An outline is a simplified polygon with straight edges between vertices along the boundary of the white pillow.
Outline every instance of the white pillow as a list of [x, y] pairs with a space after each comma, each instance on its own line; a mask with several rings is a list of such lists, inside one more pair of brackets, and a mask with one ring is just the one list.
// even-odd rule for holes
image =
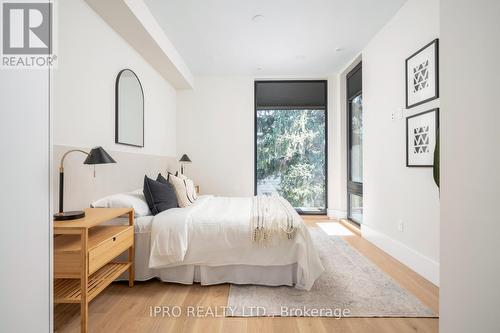
[[191, 192], [194, 191], [194, 186], [193, 182], [189, 179], [182, 179], [179, 177], [172, 175], [174, 174], [169, 174], [169, 179], [168, 177], [169, 182], [174, 188], [176, 194], [179, 207], [187, 207], [191, 205], [195, 200]]
[[176, 172], [175, 176], [183, 180], [185, 180], [189, 178], [183, 174], [177, 173]]
[[186, 176], [182, 174], [178, 173], [176, 173], [176, 176], [181, 179], [185, 181], [186, 188], [187, 192], [187, 194], [191, 202], [194, 202], [198, 197], [194, 183], [194, 181], [190, 179]]
[[141, 188], [132, 192], [120, 193], [104, 197], [95, 201], [91, 203], [91, 207], [96, 208], [133, 208], [135, 217], [147, 216], [152, 214], [146, 201], [143, 193]]
[[196, 201], [198, 197], [197, 196], [196, 189], [194, 183], [191, 179], [186, 178], [184, 181], [185, 183], [188, 197], [192, 203], [193, 202]]

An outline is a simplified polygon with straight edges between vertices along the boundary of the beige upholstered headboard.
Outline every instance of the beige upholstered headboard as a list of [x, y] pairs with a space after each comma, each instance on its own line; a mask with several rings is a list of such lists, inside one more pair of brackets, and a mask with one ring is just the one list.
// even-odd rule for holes
[[[116, 164], [95, 165], [96, 177], [93, 176], [94, 166], [82, 164], [86, 156], [80, 153], [72, 153], [66, 157], [64, 165], [65, 176], [64, 197], [64, 211], [88, 208], [92, 201], [110, 194], [134, 190], [142, 188], [144, 174], [156, 178], [157, 172], [176, 171], [177, 167], [176, 157], [171, 157], [125, 152], [110, 151], [103, 147], [116, 160]], [[91, 147], [77, 147], [54, 145], [53, 150], [53, 192], [54, 212], [58, 211], [59, 181], [59, 165], [62, 154], [71, 149], [81, 149], [88, 152]]]

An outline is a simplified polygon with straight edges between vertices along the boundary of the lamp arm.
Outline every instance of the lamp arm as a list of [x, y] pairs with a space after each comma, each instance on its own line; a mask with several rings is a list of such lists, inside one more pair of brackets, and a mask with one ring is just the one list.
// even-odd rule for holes
[[78, 152], [82, 153], [86, 155], [90, 154], [80, 149], [74, 149], [66, 152], [62, 157], [60, 162], [59, 175], [59, 213], [62, 214], [64, 210], [63, 206], [64, 202], [63, 203], [64, 193], [64, 161], [67, 155], [73, 152]]
[[63, 172], [64, 170], [64, 161], [67, 155], [73, 152], [78, 152], [82, 153], [86, 155], [89, 155], [89, 153], [79, 149], [72, 149], [74, 150], [70, 150], [65, 153], [64, 154], [61, 159], [60, 164], [60, 169], [59, 167], [60, 172]]

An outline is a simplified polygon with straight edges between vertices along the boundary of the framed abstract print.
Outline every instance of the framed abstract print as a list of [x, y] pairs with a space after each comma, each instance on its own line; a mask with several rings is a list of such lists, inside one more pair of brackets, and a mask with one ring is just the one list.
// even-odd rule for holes
[[406, 118], [406, 163], [407, 167], [433, 167], [434, 161], [434, 149], [435, 149], [439, 125], [439, 109], [435, 108]]
[[424, 103], [430, 101], [439, 97], [439, 66], [438, 43], [438, 39], [436, 39], [431, 42], [406, 59], [405, 65], [406, 67], [406, 108], [411, 108]]

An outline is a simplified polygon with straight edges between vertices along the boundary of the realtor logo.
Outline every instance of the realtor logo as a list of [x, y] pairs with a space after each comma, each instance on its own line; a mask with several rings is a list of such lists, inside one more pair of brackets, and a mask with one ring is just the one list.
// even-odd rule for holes
[[54, 65], [56, 57], [53, 53], [53, 40], [52, 36], [53, 30], [53, 4], [46, 0], [43, 2], [35, 2], [38, 0], [32, 0], [32, 2], [24, 2], [2, 1], [2, 55], [1, 68], [46, 68]]

